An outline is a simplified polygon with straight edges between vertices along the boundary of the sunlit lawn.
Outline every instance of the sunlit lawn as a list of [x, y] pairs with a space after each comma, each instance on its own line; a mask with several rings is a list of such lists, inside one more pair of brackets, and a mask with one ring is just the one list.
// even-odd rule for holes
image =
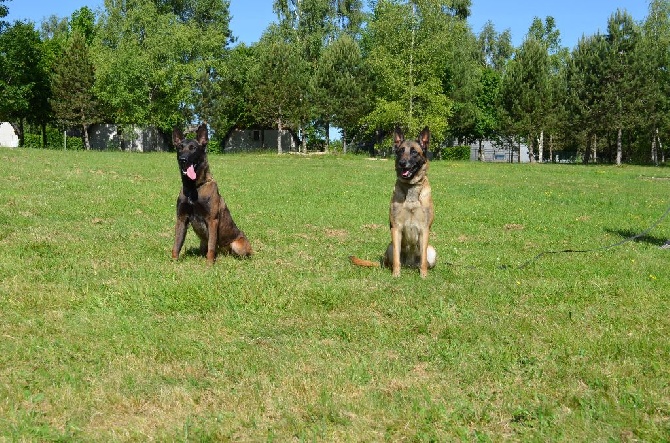
[[0, 440], [73, 441], [313, 441], [662, 441], [670, 439], [670, 251], [658, 248], [670, 234], [670, 218], [642, 239], [600, 252], [548, 255], [520, 270], [518, 266], [545, 250], [599, 248], [641, 232], [659, 218], [670, 204], [670, 171], [665, 168], [557, 165], [526, 165], [432, 162], [429, 173], [437, 212], [431, 242], [438, 249], [438, 264], [425, 281], [412, 269], [393, 280], [388, 270], [351, 267], [348, 255], [377, 259], [388, 243], [388, 205], [394, 180], [392, 162], [349, 156], [212, 155], [210, 166], [237, 223], [245, 231], [257, 253], [249, 261], [222, 256], [212, 268], [196, 253], [196, 235], [188, 233], [184, 257], [176, 263], [169, 258], [173, 239], [175, 203], [180, 184], [174, 155], [1, 149], [3, 171], [0, 184]]

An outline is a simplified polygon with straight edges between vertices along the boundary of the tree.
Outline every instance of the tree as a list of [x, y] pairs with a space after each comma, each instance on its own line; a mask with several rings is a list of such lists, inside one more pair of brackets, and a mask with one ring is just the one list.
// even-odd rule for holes
[[8, 26], [7, 22], [3, 21], [2, 19], [8, 15], [8, 7], [4, 4], [6, 0], [0, 0], [0, 34], [6, 26]]
[[[444, 83], [448, 60], [446, 56], [453, 47], [464, 27], [462, 19], [455, 14], [467, 12], [459, 7], [454, 14], [454, 2], [431, 0], [418, 4], [394, 0], [380, 0], [375, 4], [371, 18], [365, 30], [362, 42], [367, 68], [375, 80], [374, 91], [376, 98], [373, 110], [362, 120], [369, 132], [390, 133], [396, 125], [402, 126], [410, 133], [417, 133], [425, 126], [429, 126], [437, 145], [443, 140], [448, 126], [447, 120], [452, 112], [452, 101], [445, 91]], [[463, 7], [468, 2], [458, 4]]]
[[195, 112], [208, 122], [216, 137], [222, 140], [234, 127], [250, 127], [257, 123], [254, 113], [250, 87], [250, 70], [239, 68], [255, 66], [256, 61], [254, 48], [239, 44], [226, 53], [221, 62], [215, 65], [208, 71], [203, 72], [202, 89], [199, 98], [196, 102]]
[[250, 67], [249, 78], [249, 87], [252, 105], [252, 111], [260, 122], [278, 127], [278, 153], [282, 154], [281, 133], [286, 127], [299, 127], [305, 112], [303, 102], [309, 79], [310, 69], [309, 63], [304, 59], [300, 48], [285, 39], [280, 29], [276, 26], [272, 26], [263, 35], [258, 44], [254, 46], [256, 61], [254, 65]]
[[545, 46], [535, 38], [531, 36], [526, 38], [510, 63], [502, 79], [501, 92], [502, 106], [511, 132], [518, 137], [523, 136], [528, 136], [529, 149], [532, 149], [532, 140], [535, 135], [540, 135], [545, 124], [545, 117], [548, 109], [547, 102], [549, 82], [548, 71], [549, 61]]
[[202, 89], [198, 82], [208, 78], [204, 75], [224, 58], [230, 39], [228, 1], [195, 0], [184, 2], [179, 0], [159, 2], [152, 0], [139, 0], [132, 2], [117, 2], [113, 0], [105, 0], [105, 10], [100, 19], [100, 26], [93, 44], [92, 53], [96, 70], [96, 93], [111, 114], [110, 118], [121, 124], [146, 124], [168, 129], [194, 119], [194, 110]]
[[603, 134], [603, 128], [606, 115], [602, 105], [605, 83], [603, 76], [608, 51], [607, 42], [602, 34], [586, 37], [582, 37], [573, 50], [566, 69], [566, 105], [571, 118], [566, 120], [564, 128], [573, 139], [582, 140], [585, 147], [583, 161], [586, 163], [597, 160], [597, 141], [599, 136]]
[[[529, 29], [528, 35], [543, 44], [548, 54], [547, 88], [544, 100], [546, 105], [542, 128], [537, 139], [538, 149], [538, 161], [543, 162], [543, 156], [544, 136], [546, 130], [556, 130], [559, 125], [563, 107], [562, 101], [565, 96], [564, 84], [564, 78], [566, 62], [568, 55], [568, 50], [561, 46], [560, 32], [556, 27], [554, 17], [548, 16], [543, 23], [540, 18], [535, 17]], [[552, 155], [550, 151], [550, 159]]]
[[514, 53], [514, 49], [511, 38], [511, 31], [507, 29], [501, 33], [496, 32], [493, 22], [488, 21], [482, 29], [477, 39], [479, 47], [479, 53], [481, 58], [480, 63], [484, 66], [499, 72], [503, 71], [507, 63]]
[[48, 103], [49, 93], [47, 69], [44, 64], [42, 43], [37, 32], [30, 23], [16, 22], [0, 34], [0, 97], [0, 119], [11, 123], [19, 139], [20, 147], [24, 142], [24, 121], [42, 124], [46, 123], [49, 112]]
[[358, 2], [350, 1], [344, 5], [338, 5], [339, 1], [327, 0], [274, 0], [273, 6], [279, 20], [279, 25], [275, 31], [276, 36], [293, 45], [303, 59], [307, 70], [303, 72], [302, 92], [300, 98], [301, 106], [297, 111], [295, 124], [301, 135], [302, 149], [306, 150], [305, 135], [307, 126], [315, 126], [318, 120], [326, 121], [326, 127], [331, 119], [327, 116], [319, 115], [319, 112], [328, 108], [325, 104], [317, 102], [323, 95], [313, 90], [317, 82], [313, 79], [322, 53], [326, 45], [337, 37], [337, 23], [352, 24], [346, 20], [346, 15], [356, 8]]
[[82, 130], [82, 138], [85, 149], [90, 150], [88, 131], [89, 126], [98, 121], [99, 116], [97, 99], [93, 93], [94, 79], [94, 67], [89, 57], [88, 48], [86, 44], [86, 38], [81, 32], [75, 32], [72, 36], [61, 61], [55, 65], [52, 83], [52, 90], [53, 96], [51, 104], [57, 122], [65, 127], [79, 125]]
[[453, 103], [453, 112], [448, 120], [450, 134], [463, 142], [468, 142], [474, 139], [481, 139], [481, 125], [484, 119], [491, 117], [491, 115], [484, 115], [485, 109], [481, 107], [484, 103], [482, 102], [484, 90], [483, 76], [487, 73], [487, 67], [481, 63], [480, 40], [465, 27], [465, 22], [462, 22], [463, 28], [454, 24], [454, 30], [458, 29], [457, 33], [453, 31], [452, 45], [446, 49], [444, 56], [446, 61], [444, 74], [442, 78], [443, 89], [447, 96]]
[[461, 127], [459, 135], [467, 139], [479, 141], [479, 150], [478, 154], [479, 160], [483, 159], [482, 140], [494, 138], [499, 134], [502, 127], [499, 100], [500, 88], [502, 75], [514, 52], [514, 48], [511, 41], [511, 31], [507, 29], [501, 33], [496, 32], [493, 22], [488, 21], [482, 29], [477, 38], [478, 77], [475, 86], [475, 90], [470, 94], [472, 99], [470, 120], [464, 123], [456, 124], [456, 128]]
[[[360, 48], [353, 38], [346, 33], [326, 47], [321, 56], [315, 73], [312, 78], [314, 98], [319, 107], [318, 114], [326, 121], [326, 137], [331, 122], [342, 130], [343, 149], [346, 153], [347, 134], [350, 134], [350, 129], [356, 126], [365, 113], [369, 111], [370, 91], [368, 80], [363, 70], [363, 62]], [[326, 144], [328, 147], [328, 137]]]
[[636, 63], [636, 50], [639, 39], [639, 30], [631, 15], [625, 11], [617, 10], [608, 21], [606, 40], [608, 47], [606, 64], [603, 100], [603, 106], [606, 106], [606, 111], [602, 114], [607, 116], [605, 121], [608, 128], [617, 132], [616, 165], [621, 165], [623, 153], [623, 131], [630, 129], [634, 126], [641, 110], [637, 105], [641, 104], [635, 99], [642, 80], [635, 69]]
[[662, 141], [662, 133], [666, 138], [670, 132], [670, 7], [670, 0], [654, 0], [650, 2], [649, 13], [642, 27], [642, 36], [638, 50], [640, 54], [639, 60], [641, 64], [642, 75], [646, 80], [641, 85], [637, 95], [644, 98], [645, 105], [644, 114], [646, 118], [643, 125], [651, 139], [651, 161], [656, 164], [665, 160]]
[[70, 22], [70, 32], [79, 34], [83, 37], [86, 47], [90, 46], [95, 35], [95, 30], [96, 22], [95, 15], [88, 6], [84, 6], [75, 11], [72, 15]]

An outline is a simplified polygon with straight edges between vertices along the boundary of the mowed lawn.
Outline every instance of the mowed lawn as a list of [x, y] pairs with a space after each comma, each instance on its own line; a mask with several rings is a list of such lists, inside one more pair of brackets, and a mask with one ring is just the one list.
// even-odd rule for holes
[[0, 441], [574, 441], [670, 441], [670, 251], [658, 248], [670, 235], [670, 216], [645, 237], [608, 250], [547, 255], [521, 269], [517, 268], [543, 251], [597, 248], [618, 242], [651, 226], [670, 206], [670, 169], [632, 166], [528, 165], [432, 162], [429, 172], [436, 212], [431, 241], [438, 251], [438, 264], [425, 280], [409, 269], [395, 280], [386, 269], [354, 268], [348, 261], [349, 254], [376, 260], [388, 245], [388, 206], [394, 181], [393, 162], [353, 156], [210, 155], [211, 169], [238, 225], [246, 232], [256, 253], [249, 261], [222, 256], [211, 268], [196, 254], [197, 238], [189, 231], [182, 259], [171, 261], [176, 199], [181, 184], [174, 153], [72, 152], [0, 148], [3, 171], [0, 182]]

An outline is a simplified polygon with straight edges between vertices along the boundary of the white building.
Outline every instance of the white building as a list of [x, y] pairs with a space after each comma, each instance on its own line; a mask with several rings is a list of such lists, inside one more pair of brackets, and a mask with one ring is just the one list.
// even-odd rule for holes
[[0, 122], [0, 147], [9, 147], [13, 148], [18, 147], [19, 139], [14, 130], [11, 124], [7, 122]]

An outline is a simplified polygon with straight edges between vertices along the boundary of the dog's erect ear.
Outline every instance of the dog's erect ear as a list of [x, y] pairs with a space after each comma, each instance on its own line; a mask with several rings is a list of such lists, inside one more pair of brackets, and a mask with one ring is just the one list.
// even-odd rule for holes
[[404, 135], [402, 131], [399, 127], [396, 127], [394, 131], [394, 146], [397, 148], [404, 140]]
[[203, 123], [198, 127], [196, 136], [197, 138], [197, 142], [202, 146], [206, 146], [208, 142], [208, 133], [207, 124]]
[[426, 152], [428, 151], [430, 142], [430, 132], [428, 126], [426, 126], [421, 132], [418, 140], [423, 150]]
[[182, 130], [177, 128], [173, 128], [172, 140], [175, 147], [179, 145], [184, 139], [184, 136]]

